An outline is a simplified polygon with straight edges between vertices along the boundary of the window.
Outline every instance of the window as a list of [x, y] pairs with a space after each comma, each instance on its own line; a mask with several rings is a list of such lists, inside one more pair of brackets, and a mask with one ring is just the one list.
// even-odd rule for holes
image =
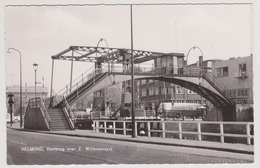
[[228, 67], [224, 67], [223, 70], [223, 76], [228, 76]]
[[126, 92], [132, 93], [131, 92], [131, 87], [127, 86], [129, 87], [126, 87]]
[[223, 69], [219, 68], [217, 69], [215, 69], [215, 73], [216, 77], [220, 77], [222, 72], [220, 71]]
[[155, 89], [154, 92], [155, 95], [158, 95], [159, 93], [159, 88], [157, 87], [153, 88]]
[[236, 97], [236, 90], [233, 90], [233, 97]]
[[244, 96], [248, 96], [248, 89], [245, 89], [244, 92]]
[[189, 95], [190, 94], [197, 94], [191, 90], [187, 89]]
[[168, 91], [163, 87], [161, 87], [161, 94], [168, 94], [164, 92]]
[[167, 62], [166, 57], [162, 57], [161, 60], [161, 65], [162, 67], [166, 67]]
[[183, 88], [179, 86], [176, 86], [177, 94], [183, 94]]
[[142, 89], [142, 95], [143, 97], [147, 95], [147, 93], [146, 89]]
[[247, 72], [246, 69], [246, 65], [244, 62], [243, 64], [239, 64], [239, 76], [241, 77], [245, 77], [247, 73], [245, 72]]
[[150, 79], [149, 81], [147, 78], [147, 83], [153, 83], [153, 80]]
[[244, 97], [244, 90], [243, 89], [240, 91], [242, 97], [243, 95]]
[[223, 68], [219, 68], [215, 69], [215, 76], [218, 77], [223, 77], [228, 76], [228, 67], [221, 67]]
[[173, 94], [173, 90], [172, 87], [167, 87], [167, 91], [168, 89], [167, 93], [169, 94]]
[[155, 62], [155, 67], [157, 68], [161, 67], [161, 59], [159, 58], [157, 58]]
[[136, 86], [139, 86], [140, 84], [140, 80], [137, 80], [136, 82]]
[[149, 88], [148, 95], [150, 96], [154, 95], [154, 88]]

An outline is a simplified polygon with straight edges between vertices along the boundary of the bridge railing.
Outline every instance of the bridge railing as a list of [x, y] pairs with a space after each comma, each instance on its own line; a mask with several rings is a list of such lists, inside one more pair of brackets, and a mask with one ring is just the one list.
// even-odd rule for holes
[[[176, 66], [175, 68], [174, 66], [168, 67], [161, 67], [155, 68], [153, 64], [135, 64], [134, 67], [134, 73], [140, 75], [167, 75], [178, 74], [180, 73], [180, 69]], [[115, 65], [114, 65], [109, 68], [106, 66], [103, 68], [107, 71], [105, 72], [121, 73], [126, 74], [130, 74], [131, 72], [131, 65], [121, 65], [117, 64]], [[108, 70], [109, 69], [111, 70]]]
[[72, 131], [73, 130], [75, 129], [73, 121], [74, 120], [74, 116], [70, 106], [67, 101], [64, 95], [63, 97], [63, 111], [68, 122]]
[[[238, 140], [242, 138], [246, 140], [245, 144], [251, 145], [254, 137], [253, 132], [254, 126], [253, 122], [218, 122], [196, 121], [148, 121], [146, 120], [142, 121], [140, 120], [136, 122], [135, 128], [136, 132], [135, 131], [136, 136], [140, 135], [144, 135], [148, 137], [155, 137], [153, 136], [164, 138], [172, 138], [173, 136], [181, 140], [186, 139], [202, 141], [215, 141], [223, 143], [229, 143], [231, 140], [235, 143], [244, 143]], [[100, 132], [117, 134], [130, 135], [132, 130], [131, 120], [126, 121], [124, 120], [93, 120], [93, 132]], [[240, 127], [235, 131], [233, 131], [235, 127]], [[212, 137], [208, 139], [204, 137]], [[170, 126], [174, 124], [176, 126]], [[212, 127], [212, 130], [208, 129]], [[243, 129], [245, 131], [239, 131]], [[193, 139], [189, 138], [193, 136]], [[143, 131], [143, 134], [140, 132]], [[193, 124], [194, 126], [190, 126]]]
[[211, 86], [212, 84], [214, 88], [215, 87], [218, 91], [222, 93], [223, 95], [224, 96], [229, 99], [233, 97], [234, 99], [234, 95], [231, 96], [228, 91], [228, 88], [215, 77], [211, 72], [206, 72], [208, 73], [204, 73], [203, 76], [210, 84], [211, 82]]
[[93, 66], [90, 68], [75, 79], [72, 81], [72, 85], [71, 85], [72, 87], [70, 88], [70, 84], [68, 84], [54, 95], [56, 96], [60, 96], [67, 95], [71, 92], [72, 92], [88, 80], [91, 76], [90, 74], [94, 74], [95, 66]]
[[[202, 68], [190, 67], [181, 67], [177, 66], [161, 67], [154, 67], [154, 65], [152, 64], [135, 64], [134, 67], [134, 73], [137, 75], [166, 75], [173, 76], [173, 75], [180, 76], [202, 76], [203, 72], [204, 71], [200, 69]], [[117, 64], [110, 66], [110, 68], [106, 67], [108, 66], [103, 66], [103, 68], [102, 72], [110, 72], [117, 73], [130, 74], [131, 72], [131, 66], [130, 64], [128, 65]]]

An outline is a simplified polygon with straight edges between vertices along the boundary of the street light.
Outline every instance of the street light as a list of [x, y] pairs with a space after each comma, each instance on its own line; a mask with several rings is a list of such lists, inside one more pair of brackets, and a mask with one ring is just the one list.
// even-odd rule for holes
[[[194, 49], [192, 50], [198, 49], [200, 51], [201, 55], [200, 57], [199, 55], [199, 67], [201, 70], [200, 75], [203, 75], [203, 64], [202, 66], [203, 62], [202, 64], [203, 60], [203, 54], [202, 50], [198, 47], [197, 46], [193, 46], [188, 52], [187, 54], [186, 61], [185, 65], [188, 66], [188, 57], [191, 50]], [[202, 96], [201, 98], [201, 104], [202, 102]]]
[[[203, 54], [202, 50], [198, 47], [197, 46], [193, 46], [188, 52], [186, 57], [185, 66], [188, 66], [188, 57], [191, 50], [199, 49], [200, 53], [201, 51], [201, 56], [198, 57], [200, 58], [201, 57], [203, 61]], [[199, 65], [200, 67], [202, 70], [203, 66], [201, 61], [199, 58], [199, 64], [201, 63], [201, 65]], [[187, 70], [188, 70], [188, 69], [187, 68]]]
[[35, 102], [36, 100], [36, 83], [37, 85], [36, 76], [36, 72], [38, 68], [38, 64], [36, 63], [34, 63], [33, 66], [33, 68], [35, 72]]
[[202, 50], [199, 48], [200, 47], [194, 46], [188, 51], [186, 58], [186, 65], [188, 65], [188, 57], [191, 50], [194, 49], [195, 51], [196, 48], [200, 50], [202, 58], [203, 56]]
[[132, 9], [132, 5], [130, 5], [130, 14], [131, 36], [131, 84], [132, 86], [131, 99], [132, 97], [131, 102], [131, 108], [132, 112], [131, 110], [132, 118], [132, 138], [136, 138], [137, 134], [136, 136], [136, 130], [135, 113], [134, 109], [135, 107], [135, 94], [134, 77], [134, 63], [133, 46], [133, 20]]
[[20, 128], [22, 128], [23, 121], [22, 116], [22, 61], [21, 52], [18, 50], [14, 48], [9, 48], [7, 52], [7, 53], [11, 53], [12, 52], [9, 50], [13, 50], [19, 53], [20, 59]]
[[[96, 59], [97, 63], [96, 61], [95, 72], [96, 70], [96, 69], [98, 66], [97, 55], [98, 51], [98, 47], [101, 41], [102, 43], [104, 41], [106, 43], [107, 47], [109, 47], [107, 41], [103, 38], [101, 38], [98, 42], [96, 48]], [[108, 66], [108, 70], [109, 72], [109, 68]]]

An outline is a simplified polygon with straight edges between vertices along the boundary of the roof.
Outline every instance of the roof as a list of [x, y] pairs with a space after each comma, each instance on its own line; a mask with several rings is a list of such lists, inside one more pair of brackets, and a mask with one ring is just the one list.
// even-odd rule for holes
[[[53, 56], [52, 55], [52, 59], [56, 59], [67, 60], [72, 61], [70, 60], [77, 61], [94, 62], [98, 61], [103, 62], [107, 62], [112, 60], [117, 63], [123, 62], [123, 58], [128, 56], [130, 60], [131, 50], [132, 49], [118, 48], [101, 47], [81, 46], [70, 46], [69, 48]], [[163, 56], [169, 56], [184, 57], [184, 53], [167, 53], [157, 52], [147, 51], [137, 50], [133, 50], [134, 62], [135, 63], [140, 63], [144, 62]]]
[[[6, 92], [14, 92], [12, 93], [20, 92], [20, 86], [18, 85], [14, 85], [16, 86], [11, 87], [13, 86], [7, 86], [6, 88]], [[34, 93], [35, 91], [35, 87], [33, 86], [28, 86], [26, 87], [22, 87], [22, 92], [25, 93], [23, 92]], [[48, 93], [48, 87], [43, 87], [45, 88], [41, 87], [36, 87], [36, 92], [41, 92], [41, 93], [43, 92]]]

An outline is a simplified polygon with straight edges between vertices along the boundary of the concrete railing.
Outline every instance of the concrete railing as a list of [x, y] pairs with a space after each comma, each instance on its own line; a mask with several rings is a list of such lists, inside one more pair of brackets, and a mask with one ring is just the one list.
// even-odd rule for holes
[[[43, 99], [41, 97], [37, 97], [35, 98], [29, 99], [29, 100], [26, 111], [26, 117], [27, 115], [27, 111], [29, 111], [31, 109], [35, 109], [39, 108], [45, 123], [46, 123], [46, 125], [48, 129], [49, 130], [50, 130], [51, 120], [51, 119], [48, 112], [47, 111], [45, 106], [44, 103]], [[39, 119], [39, 117], [36, 118]]]
[[[219, 137], [214, 140], [223, 143], [227, 143], [225, 139], [232, 138], [239, 138], [246, 139], [246, 144], [251, 145], [253, 141], [251, 141], [254, 137], [252, 132], [253, 126], [253, 122], [218, 122], [196, 121], [142, 121], [138, 120], [140, 121], [136, 121], [135, 128], [135, 135], [142, 135], [150, 137], [153, 137], [152, 134], [156, 133], [159, 137], [164, 138], [168, 138], [167, 135], [172, 134], [178, 135], [178, 139], [183, 140], [181, 139], [186, 139], [185, 136], [190, 135], [195, 136], [194, 140], [202, 141], [206, 140], [202, 137], [204, 136]], [[129, 135], [132, 130], [131, 121], [111, 120], [93, 120], [93, 132], [100, 132], [118, 134]], [[238, 131], [232, 131], [232, 127], [244, 127], [243, 132], [242, 130]], [[173, 129], [169, 128], [170, 124], [176, 125]], [[191, 124], [195, 125], [193, 130], [189, 128]], [[211, 128], [212, 132], [209, 132], [211, 125], [217, 128]], [[168, 127], [166, 130], [166, 125]], [[156, 128], [153, 127], [156, 126]]]

